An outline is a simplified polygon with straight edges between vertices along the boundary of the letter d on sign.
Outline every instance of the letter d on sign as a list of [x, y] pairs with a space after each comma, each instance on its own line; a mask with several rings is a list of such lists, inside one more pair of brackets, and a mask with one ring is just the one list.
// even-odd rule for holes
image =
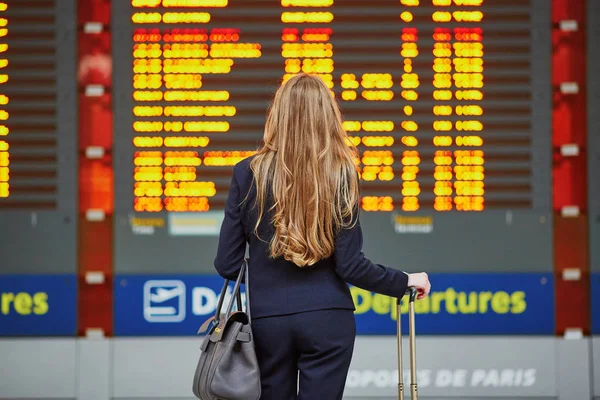
[[350, 290], [356, 309], [354, 314], [362, 314], [368, 312], [371, 308], [371, 302], [372, 298], [371, 293], [372, 292], [352, 286]]
[[439, 370], [436, 376], [435, 385], [437, 387], [447, 387], [451, 385], [452, 384], [453, 376], [453, 372], [450, 370], [444, 369], [440, 369], [442, 370]]
[[192, 292], [192, 309], [194, 315], [206, 315], [214, 313], [216, 309], [217, 303], [218, 298], [215, 292], [209, 288], [205, 287], [195, 287]]

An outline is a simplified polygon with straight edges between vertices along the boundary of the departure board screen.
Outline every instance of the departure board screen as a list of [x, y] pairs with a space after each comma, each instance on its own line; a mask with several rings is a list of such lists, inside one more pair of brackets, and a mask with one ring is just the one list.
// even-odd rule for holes
[[[550, 244], [550, 128], [549, 28], [549, 5], [539, 0], [382, 0], [375, 2], [349, 0], [132, 0], [116, 6], [115, 26], [121, 26], [116, 45], [115, 88], [123, 99], [116, 108], [117, 212], [126, 216], [133, 242], [144, 236], [165, 236], [161, 243], [169, 249], [168, 242], [203, 241], [209, 250], [215, 243], [209, 234], [211, 221], [217, 226], [228, 194], [232, 165], [253, 154], [261, 142], [268, 103], [279, 84], [299, 72], [319, 75], [330, 87], [344, 114], [344, 127], [359, 152], [357, 164], [361, 179], [362, 225], [375, 227], [366, 245], [392, 260], [385, 246], [436, 246], [439, 238], [460, 230], [469, 252], [478, 251], [473, 244], [489, 233], [493, 242], [498, 235], [536, 235], [541, 249]], [[475, 269], [480, 262], [472, 258], [465, 269]], [[549, 256], [534, 262], [542, 270]], [[520, 268], [499, 262], [494, 268]], [[529, 227], [515, 232], [520, 223]]]
[[[0, 210], [7, 209], [45, 210], [58, 208], [59, 152], [57, 97], [57, 44], [55, 40], [56, 20], [55, 15], [57, 8], [55, 1], [33, 2], [5, 1], [0, 3]], [[66, 132], [62, 132], [65, 137], [73, 136]]]
[[[0, 198], [7, 198], [9, 194], [9, 146], [7, 140], [0, 140]], [[0, 20], [0, 36], [6, 37], [8, 30], [6, 27], [8, 25], [8, 21], [5, 17]], [[0, 125], [0, 135], [6, 137], [8, 134], [8, 127], [5, 125]], [[8, 104], [8, 97], [4, 94], [0, 94], [0, 104], [4, 106]], [[0, 110], [0, 120], [4, 121], [8, 120], [8, 113], [4, 110]], [[0, 67], [5, 68], [8, 66], [8, 61], [5, 57], [0, 60]], [[0, 82], [5, 83], [8, 81], [8, 74], [0, 74]], [[0, 44], [0, 49], [5, 53], [8, 46], [6, 42]], [[0, 3], [0, 12], [7, 10], [7, 3]]]
[[2, 254], [0, 273], [24, 273], [73, 272], [76, 267], [77, 169], [77, 90], [75, 26], [75, 5], [73, 0], [0, 0], [0, 239]]

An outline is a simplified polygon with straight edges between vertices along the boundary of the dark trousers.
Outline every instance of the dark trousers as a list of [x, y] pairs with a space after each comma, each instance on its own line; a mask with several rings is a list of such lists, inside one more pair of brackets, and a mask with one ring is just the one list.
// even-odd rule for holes
[[332, 309], [306, 312], [283, 316], [254, 319], [252, 325], [261, 375], [262, 391], [261, 400], [342, 400], [345, 383], [353, 352], [356, 330], [354, 316], [352, 310]]

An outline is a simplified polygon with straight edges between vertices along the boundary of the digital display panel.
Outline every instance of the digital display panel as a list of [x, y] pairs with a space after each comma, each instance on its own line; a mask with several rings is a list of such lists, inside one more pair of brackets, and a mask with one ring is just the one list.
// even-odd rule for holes
[[[9, 145], [7, 141], [5, 140], [0, 140], [0, 198], [7, 198], [9, 194], [9, 164], [10, 160]], [[0, 37], [5, 38], [8, 33], [7, 24], [8, 26], [8, 21], [5, 16], [0, 16]], [[8, 127], [4, 124], [0, 126], [0, 136], [5, 139], [9, 132]], [[6, 94], [0, 93], [0, 105], [5, 106], [8, 104], [9, 99]], [[0, 112], [0, 121], [4, 122], [8, 120], [9, 115], [5, 109], [1, 109]], [[0, 69], [5, 69], [8, 65], [8, 58], [0, 58]], [[6, 53], [9, 45], [5, 42], [0, 42], [0, 52]], [[8, 75], [4, 73], [0, 75], [0, 84], [5, 84], [8, 80]], [[7, 3], [0, 3], [0, 13], [5, 12], [7, 8]]]
[[77, 88], [75, 27], [76, 23], [75, 2], [71, 0], [41, 0], [35, 1], [7, 0], [0, 2], [0, 239], [2, 254], [0, 273], [65, 273], [75, 271], [76, 259], [77, 175]]
[[45, 210], [57, 208], [58, 164], [57, 112], [56, 61], [56, 53], [54, 40], [55, 6], [53, 1], [37, 4], [23, 4], [13, 1], [0, 2], [0, 209], [13, 209]]
[[133, 237], [135, 224], [150, 225], [154, 236], [164, 228], [166, 242], [201, 239], [174, 238], [173, 221], [183, 221], [174, 214], [207, 213], [209, 221], [223, 209], [228, 192], [232, 166], [255, 152], [262, 139], [267, 105], [279, 83], [300, 72], [320, 75], [332, 90], [343, 111], [349, 141], [359, 149], [357, 164], [361, 179], [363, 226], [386, 224], [390, 229], [366, 234], [376, 238], [366, 245], [386, 254], [384, 246], [401, 242], [435, 246], [439, 233], [463, 231], [466, 247], [472, 253], [471, 241], [486, 232], [502, 235], [494, 225], [512, 226], [514, 221], [535, 225], [531, 230], [541, 229], [540, 247], [550, 246], [550, 149], [548, 132], [550, 116], [548, 67], [537, 68], [549, 54], [549, 31], [542, 26], [549, 6], [537, 0], [387, 0], [374, 3], [355, 0], [132, 0], [118, 7], [115, 26], [125, 25], [114, 44], [120, 61], [115, 71], [116, 90], [125, 98], [116, 108], [117, 198], [117, 212], [127, 216]]

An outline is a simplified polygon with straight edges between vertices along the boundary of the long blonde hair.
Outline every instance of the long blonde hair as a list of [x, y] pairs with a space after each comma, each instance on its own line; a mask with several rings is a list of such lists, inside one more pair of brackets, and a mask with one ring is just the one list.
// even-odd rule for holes
[[342, 116], [337, 104], [327, 86], [318, 76], [298, 74], [283, 83], [276, 93], [268, 114], [264, 135], [264, 143], [252, 160], [250, 166], [253, 172], [257, 193], [258, 219], [254, 231], [258, 236], [258, 227], [265, 214], [267, 199], [272, 202], [268, 212], [273, 212], [271, 221], [275, 231], [270, 243], [270, 254], [272, 258], [282, 257], [300, 267], [309, 266], [332, 255], [335, 248], [335, 239], [338, 232], [355, 221], [359, 194], [357, 169], [355, 164], [356, 148], [350, 144], [342, 124]]

